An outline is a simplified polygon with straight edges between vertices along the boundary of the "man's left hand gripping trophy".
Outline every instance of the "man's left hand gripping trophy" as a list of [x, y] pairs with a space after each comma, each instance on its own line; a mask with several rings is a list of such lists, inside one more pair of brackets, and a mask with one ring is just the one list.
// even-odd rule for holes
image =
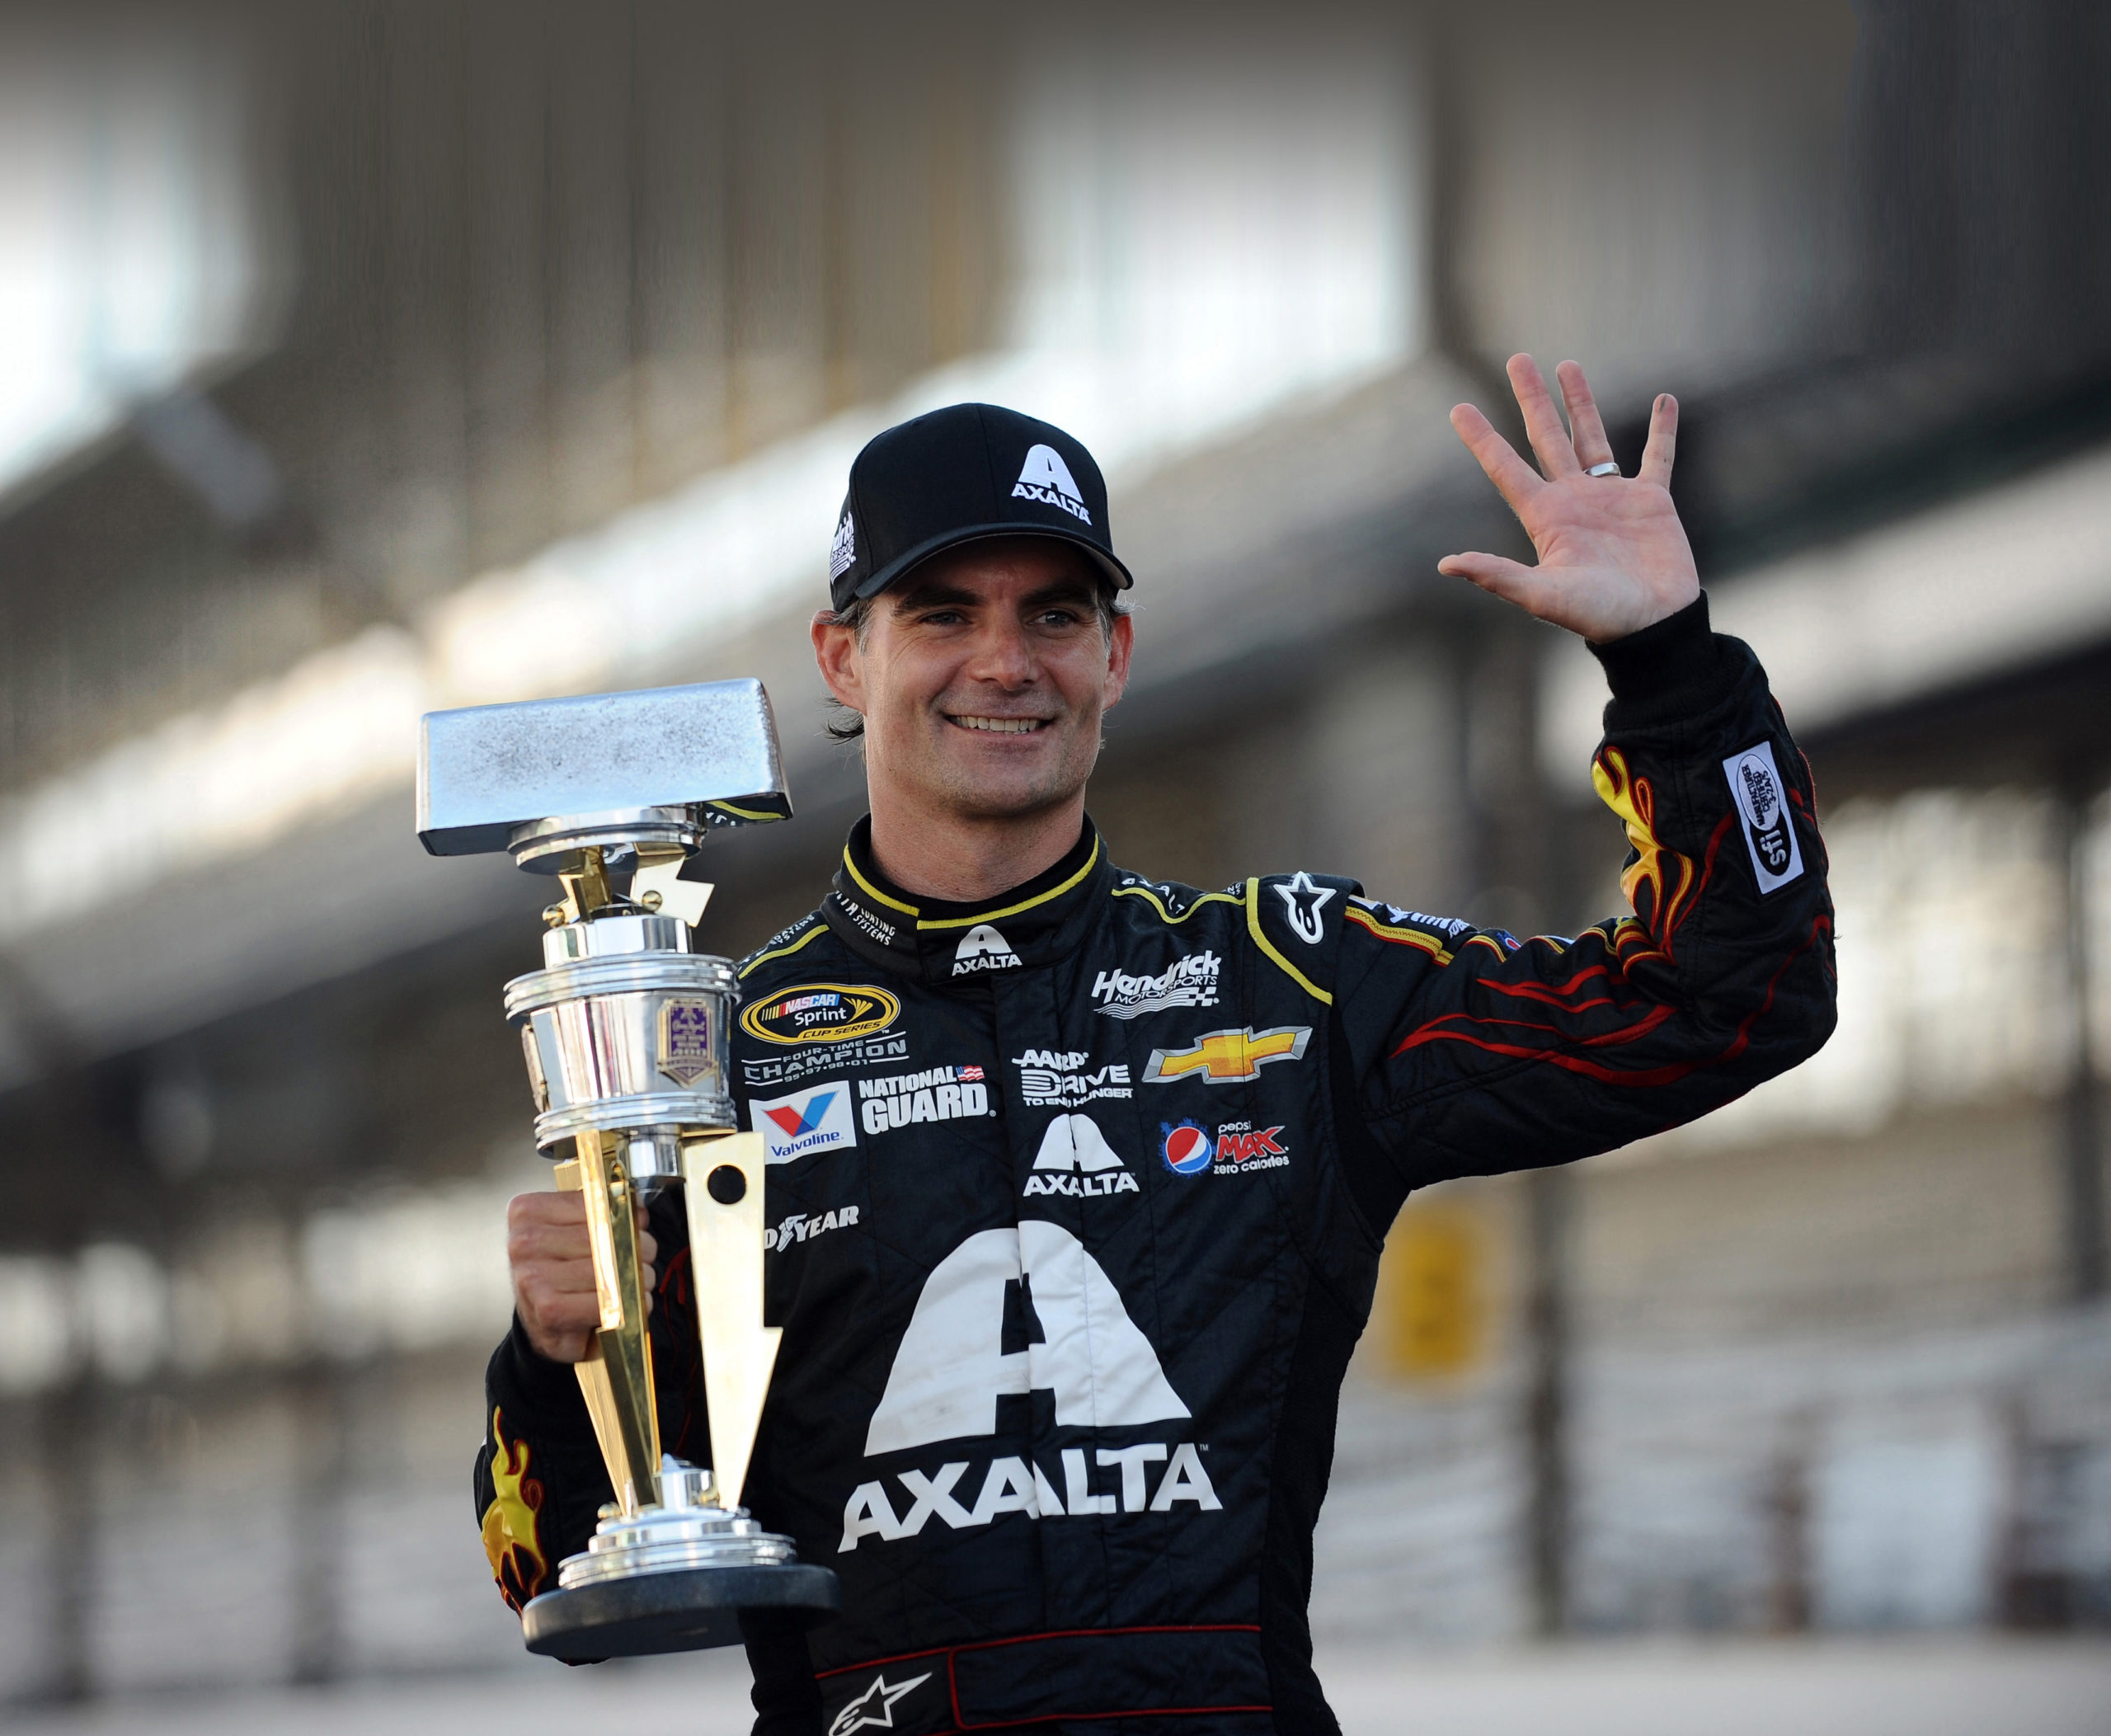
[[[818, 1621], [839, 1607], [835, 1575], [795, 1561], [790, 1540], [764, 1531], [738, 1504], [780, 1334], [763, 1324], [764, 1151], [758, 1135], [738, 1133], [727, 1082], [727, 1028], [738, 995], [730, 962], [690, 951], [691, 934], [712, 888], [685, 873], [709, 829], [789, 816], [770, 706], [759, 681], [740, 681], [433, 713], [423, 719], [417, 791], [419, 839], [438, 856], [509, 851], [524, 869], [554, 877], [564, 896], [545, 911], [544, 967], [505, 986], [507, 1017], [519, 1028], [538, 1108], [537, 1145], [556, 1158], [558, 1186], [583, 1192], [601, 1318], [595, 1347], [576, 1371], [615, 1494], [585, 1551], [561, 1563], [557, 1587], [528, 1603], [522, 1624], [529, 1650], [574, 1660], [695, 1649], [737, 1642], [739, 1610], [772, 1608]], [[635, 1206], [666, 1185], [681, 1187], [689, 1222], [713, 1465], [703, 1470], [661, 1452]]]

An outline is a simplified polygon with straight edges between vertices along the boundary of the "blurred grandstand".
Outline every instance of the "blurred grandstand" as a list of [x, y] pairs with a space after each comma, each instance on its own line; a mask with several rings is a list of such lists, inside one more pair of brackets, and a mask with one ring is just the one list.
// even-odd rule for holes
[[1600, 678], [1586, 655], [1433, 570], [1455, 548], [1523, 548], [1444, 415], [1462, 397], [1497, 412], [1510, 350], [1585, 361], [1631, 464], [1651, 392], [1682, 398], [1679, 494], [1721, 626], [1753, 642], [1817, 769], [1840, 907], [1842, 1026], [1816, 1061], [1709, 1122], [1559, 1174], [1454, 1186], [1409, 1202], [1345, 1404], [1314, 1602], [1322, 1638], [1442, 1647], [1554, 1635], [2111, 1626], [2111, 1344], [2102, 1089], [2111, 1046], [2111, 15], [2083, 0], [1694, 5], [1069, 8], [1064, 26], [971, 7], [774, 16], [653, 2], [589, 8], [448, 1], [0, 17], [0, 1696], [24, 1700], [529, 1666], [482, 1563], [468, 1494], [485, 1356], [506, 1322], [503, 1202], [544, 1177], [497, 986], [533, 962], [538, 892], [503, 863], [425, 859], [409, 821], [416, 717], [434, 706], [755, 673], [777, 703], [800, 820], [723, 844], [703, 946], [737, 955], [816, 900], [861, 789], [855, 756], [829, 741], [805, 641], [849, 456], [890, 421], [965, 397], [1002, 400], [1073, 428], [1104, 460], [1137, 601], [1138, 681], [1115, 718], [1092, 807], [1125, 864], [1204, 884], [1300, 864], [1355, 873], [1378, 895], [1521, 929], [1568, 929], [1615, 910], [1622, 838], [1588, 792]]

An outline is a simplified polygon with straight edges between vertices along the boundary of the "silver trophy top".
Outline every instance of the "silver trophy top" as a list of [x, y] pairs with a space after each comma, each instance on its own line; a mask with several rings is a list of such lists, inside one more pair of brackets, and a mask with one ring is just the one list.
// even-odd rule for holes
[[693, 854], [708, 828], [787, 818], [791, 811], [769, 702], [759, 680], [749, 678], [676, 687], [430, 712], [422, 718], [416, 789], [417, 833], [425, 849], [438, 856], [510, 851], [522, 867], [552, 874], [576, 863], [583, 847], [599, 847], [609, 858]]

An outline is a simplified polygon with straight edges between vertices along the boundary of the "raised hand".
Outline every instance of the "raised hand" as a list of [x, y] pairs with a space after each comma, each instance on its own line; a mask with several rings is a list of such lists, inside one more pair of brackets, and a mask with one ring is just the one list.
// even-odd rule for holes
[[1530, 355], [1512, 355], [1506, 367], [1544, 476], [1526, 463], [1474, 406], [1460, 403], [1450, 412], [1450, 423], [1523, 525], [1538, 554], [1536, 567], [1480, 552], [1452, 555], [1439, 562], [1440, 572], [1465, 578], [1542, 619], [1601, 644], [1624, 637], [1686, 607], [1699, 594], [1699, 579], [1690, 546], [1668, 492], [1676, 445], [1677, 404], [1668, 393], [1656, 398], [1639, 472], [1634, 478], [1587, 473], [1612, 459], [1600, 416], [1580, 365], [1566, 360], [1556, 369], [1569, 420], [1566, 431], [1544, 379]]

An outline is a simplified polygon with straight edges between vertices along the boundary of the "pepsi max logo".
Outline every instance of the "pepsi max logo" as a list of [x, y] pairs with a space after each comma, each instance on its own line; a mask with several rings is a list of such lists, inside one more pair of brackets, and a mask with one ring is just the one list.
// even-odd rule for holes
[[1209, 1131], [1190, 1120], [1174, 1124], [1163, 1124], [1162, 1155], [1168, 1168], [1177, 1174], [1198, 1174], [1209, 1167], [1214, 1155], [1215, 1140]]

